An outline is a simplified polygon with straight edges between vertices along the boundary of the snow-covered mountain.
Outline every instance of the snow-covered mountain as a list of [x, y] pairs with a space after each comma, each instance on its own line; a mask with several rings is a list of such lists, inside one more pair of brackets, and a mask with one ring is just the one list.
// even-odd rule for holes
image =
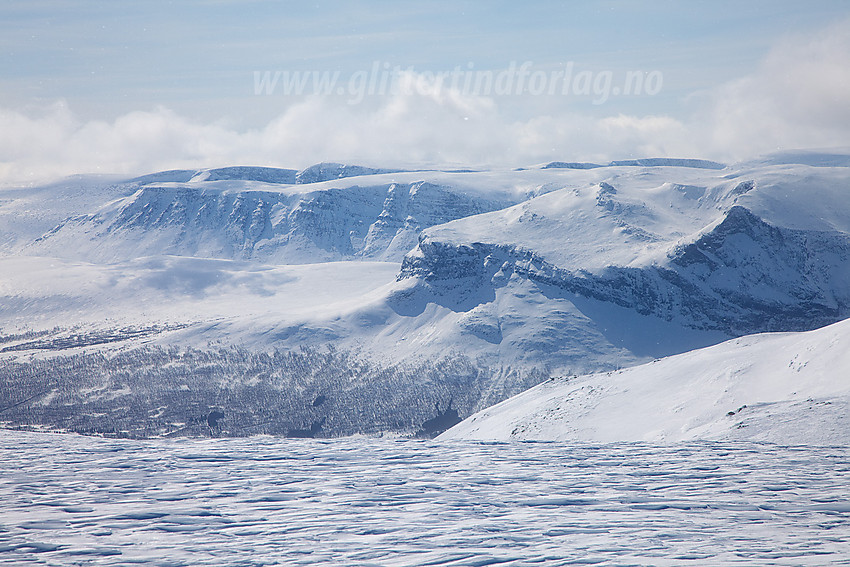
[[129, 195], [106, 204], [93, 213], [70, 217], [25, 247], [25, 254], [114, 262], [162, 253], [185, 256], [258, 261], [277, 264], [308, 263], [359, 258], [398, 260], [415, 245], [418, 234], [424, 228], [452, 220], [501, 208], [512, 202], [501, 195], [482, 195], [427, 181], [395, 182], [387, 178], [370, 178], [368, 185], [303, 184], [282, 186], [265, 171], [258, 177], [255, 167], [241, 174], [238, 168], [228, 168], [228, 175], [244, 175], [248, 179], [229, 178], [217, 170], [204, 171], [185, 182], [134, 182], [138, 187]]
[[436, 226], [423, 232], [418, 247], [404, 258], [400, 278], [404, 286], [393, 298], [399, 311], [415, 313], [437, 304], [458, 315], [455, 326], [520, 358], [547, 358], [548, 362], [578, 371], [590, 369], [581, 362], [605, 358], [625, 367], [643, 356], [662, 356], [717, 342], [719, 338], [766, 331], [805, 330], [832, 323], [850, 314], [850, 169], [745, 165], [709, 173], [681, 168], [602, 168], [572, 171], [575, 185], [552, 191], [509, 208]]
[[471, 417], [442, 435], [442, 439], [675, 442], [689, 440], [747, 440], [789, 445], [850, 445], [850, 320], [807, 332], [753, 335], [615, 372], [552, 379]]
[[727, 175], [714, 186], [676, 184], [665, 180], [667, 172], [642, 172], [640, 176], [612, 178], [620, 190], [607, 181], [578, 188], [565, 188], [500, 211], [454, 222], [425, 231], [418, 247], [405, 260], [401, 275], [420, 278], [435, 290], [448, 280], [454, 295], [460, 276], [476, 280], [476, 294], [484, 282], [497, 286], [515, 273], [532, 281], [669, 320], [682, 320], [688, 327], [717, 329], [732, 334], [792, 328], [814, 328], [850, 315], [850, 208], [847, 169], [823, 174], [761, 170]]
[[[412, 406], [420, 417], [454, 398], [461, 417], [515, 393], [545, 374], [582, 374], [623, 368], [752, 333], [807, 330], [850, 316], [850, 171], [840, 153], [797, 152], [729, 166], [701, 160], [627, 160], [606, 165], [559, 162], [516, 170], [398, 171], [323, 163], [302, 171], [248, 166], [160, 172], [129, 180], [80, 177], [47, 186], [0, 191], [0, 361], [58, 357], [141, 348], [217, 349], [234, 346], [257, 352], [287, 351], [304, 347], [350, 352], [380, 367], [423, 369], [444, 359], [464, 368], [465, 382], [450, 378], [434, 396], [423, 386], [404, 395], [421, 400]], [[357, 424], [353, 413], [344, 419], [349, 432]]]

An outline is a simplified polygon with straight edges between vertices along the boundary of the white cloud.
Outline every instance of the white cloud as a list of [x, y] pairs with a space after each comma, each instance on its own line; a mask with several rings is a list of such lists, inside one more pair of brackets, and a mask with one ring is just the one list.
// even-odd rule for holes
[[411, 73], [403, 78], [412, 93], [373, 97], [356, 106], [334, 97], [310, 97], [290, 106], [261, 129], [237, 131], [221, 123], [205, 124], [191, 121], [165, 108], [127, 113], [113, 121], [82, 121], [63, 103], [27, 112], [0, 109], [0, 184], [40, 182], [68, 174], [94, 172], [136, 174], [171, 168], [191, 168], [240, 164], [300, 167], [327, 160], [360, 162], [369, 165], [400, 166], [427, 165], [525, 165], [552, 160], [604, 160], [634, 157], [661, 156], [702, 157], [727, 160], [742, 159], [781, 148], [847, 146], [850, 132], [850, 21], [837, 24], [816, 37], [792, 37], [774, 48], [753, 74], [701, 94], [701, 108], [686, 120], [663, 115], [637, 116], [617, 114], [599, 118], [549, 106], [545, 114], [533, 115], [540, 103], [532, 96], [522, 99], [528, 115], [520, 120], [507, 111], [499, 98], [467, 95], [448, 89], [427, 89], [428, 78]]
[[664, 140], [679, 135], [682, 126], [670, 118], [658, 117], [640, 118], [622, 117], [600, 120], [567, 113], [516, 120], [508, 118], [493, 100], [480, 97], [465, 97], [457, 93], [398, 95], [384, 98], [377, 106], [349, 105], [329, 98], [313, 97], [292, 106], [262, 129], [238, 132], [218, 124], [198, 124], [163, 108], [147, 112], [131, 112], [111, 122], [82, 122], [61, 102], [33, 117], [17, 111], [0, 111], [0, 180], [3, 184], [37, 182], [68, 174], [96, 172], [134, 174], [172, 168], [190, 168], [241, 164], [301, 167], [321, 161], [352, 161], [385, 166], [450, 165], [497, 165], [514, 166], [557, 159], [606, 159], [625, 156], [666, 153]]
[[850, 31], [850, 19], [836, 24], [814, 37], [791, 37], [776, 46], [767, 56], [755, 73], [720, 87], [709, 93], [707, 108], [697, 116], [691, 128], [702, 139], [701, 144], [708, 151], [730, 158], [740, 158], [784, 148], [846, 146], [850, 140]]
[[170, 167], [193, 166], [198, 163], [228, 158], [231, 147], [239, 141], [240, 135], [216, 125], [202, 125], [192, 123], [164, 108], [148, 112], [131, 112], [111, 122], [99, 121], [81, 122], [63, 102], [57, 102], [49, 107], [28, 113], [0, 109], [0, 180], [3, 184], [37, 182], [75, 173], [134, 173]]

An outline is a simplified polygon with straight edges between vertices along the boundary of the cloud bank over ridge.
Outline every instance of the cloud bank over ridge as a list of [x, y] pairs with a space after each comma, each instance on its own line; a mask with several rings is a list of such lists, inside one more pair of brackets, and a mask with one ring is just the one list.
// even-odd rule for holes
[[[784, 148], [846, 146], [850, 134], [850, 20], [834, 24], [815, 36], [791, 36], [775, 46], [752, 74], [689, 96], [688, 116], [661, 114], [640, 115], [618, 112], [614, 101], [601, 105], [596, 114], [587, 114], [569, 100], [553, 105], [551, 100], [524, 94], [522, 99], [467, 94], [449, 88], [417, 90], [368, 98], [358, 105], [333, 96], [306, 96], [293, 101], [262, 128], [240, 130], [223, 121], [207, 123], [189, 119], [165, 107], [129, 112], [111, 121], [81, 120], [64, 101], [29, 109], [0, 109], [0, 185], [35, 183], [74, 173], [113, 173], [134, 174], [162, 169], [237, 164], [301, 167], [324, 160], [351, 161], [380, 166], [475, 165], [519, 166], [559, 159], [601, 161], [634, 157], [662, 156], [697, 157], [733, 161]], [[430, 78], [412, 73], [404, 80], [422, 83]]]

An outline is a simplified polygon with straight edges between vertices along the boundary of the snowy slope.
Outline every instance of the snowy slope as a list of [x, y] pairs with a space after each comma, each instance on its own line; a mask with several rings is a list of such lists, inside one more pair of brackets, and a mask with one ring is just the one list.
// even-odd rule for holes
[[70, 177], [54, 183], [36, 187], [0, 188], [0, 254], [14, 253], [63, 222], [70, 217], [89, 213], [109, 202], [133, 193], [135, 186], [123, 183], [119, 176], [102, 176], [86, 175]]
[[351, 177], [388, 173], [397, 173], [402, 170], [390, 169], [379, 169], [353, 165], [349, 165], [337, 163], [321, 163], [309, 167], [297, 173], [295, 177], [295, 182], [301, 184], [308, 184]]
[[754, 335], [616, 372], [554, 379], [475, 415], [443, 434], [442, 439], [617, 441], [748, 440], [787, 444], [850, 445], [850, 319], [810, 332]]

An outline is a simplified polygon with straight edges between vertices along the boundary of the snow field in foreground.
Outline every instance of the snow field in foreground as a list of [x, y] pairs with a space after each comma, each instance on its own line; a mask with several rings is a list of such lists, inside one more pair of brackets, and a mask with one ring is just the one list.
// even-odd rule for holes
[[586, 564], [679, 565], [683, 563], [737, 565], [836, 565], [850, 560], [850, 505], [846, 489], [850, 481], [850, 454], [846, 448], [796, 448], [747, 443], [706, 443], [663, 446], [647, 444], [443, 443], [357, 438], [322, 441], [265, 438], [136, 442], [0, 431], [4, 468], [0, 478], [0, 565], [126, 565], [140, 562], [153, 566], [354, 564], [359, 565], [557, 565]]

